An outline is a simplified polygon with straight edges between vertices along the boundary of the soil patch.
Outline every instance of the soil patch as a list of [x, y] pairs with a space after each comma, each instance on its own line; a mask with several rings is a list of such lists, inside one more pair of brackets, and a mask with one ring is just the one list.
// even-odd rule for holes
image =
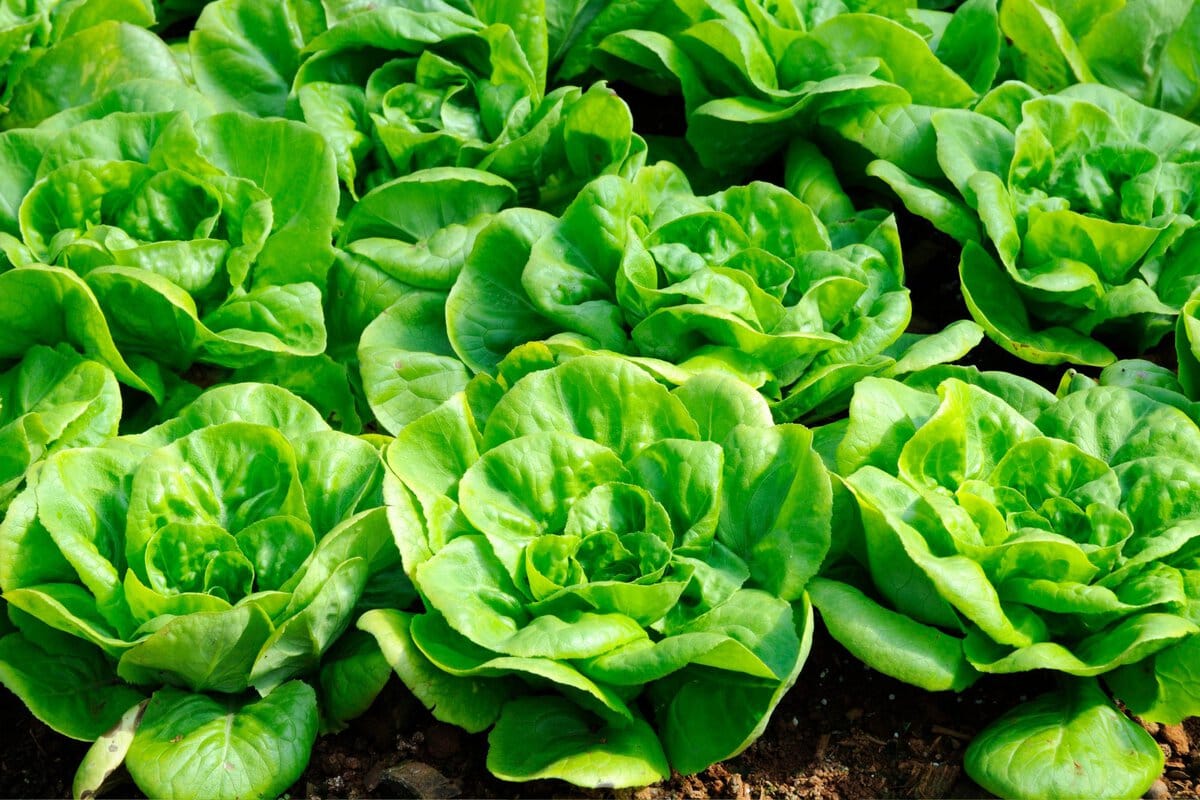
[[[616, 797], [620, 800], [657, 800], [718, 797], [745, 800], [857, 800], [861, 798], [985, 798], [990, 796], [964, 776], [961, 756], [969, 740], [989, 722], [1018, 703], [1052, 687], [1051, 677], [1034, 674], [986, 678], [961, 694], [923, 692], [867, 668], [842, 649], [818, 626], [811, 656], [795, 688], [783, 700], [764, 735], [743, 754], [694, 776], [674, 776], [670, 781], [637, 790], [593, 792], [553, 780], [516, 784], [497, 780], [485, 770], [486, 735], [470, 735], [435, 719], [394, 679], [370, 711], [344, 732], [319, 739], [309, 768], [288, 793], [291, 798], [463, 798]], [[58, 735], [32, 718], [11, 693], [0, 694], [0, 717], [9, 722], [0, 733], [0, 798], [69, 798], [71, 777], [87, 746]], [[1147, 725], [1168, 756], [1164, 776], [1149, 797], [1200, 797], [1200, 718], [1178, 726]], [[116, 785], [111, 796], [138, 797], [131, 782]]]

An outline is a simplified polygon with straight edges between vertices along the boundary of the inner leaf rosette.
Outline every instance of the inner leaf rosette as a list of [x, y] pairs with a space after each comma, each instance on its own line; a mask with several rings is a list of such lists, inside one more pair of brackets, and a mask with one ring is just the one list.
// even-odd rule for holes
[[[872, 378], [859, 384], [834, 457], [844, 485], [857, 503], [860, 522], [841, 562], [813, 587], [814, 600], [834, 636], [875, 668], [928, 689], [961, 689], [983, 673], [1010, 673], [1044, 669], [1079, 678], [1101, 676], [1131, 710], [1146, 718], [1173, 723], [1200, 711], [1200, 687], [1187, 663], [1200, 641], [1200, 549], [1200, 475], [1193, 462], [1200, 429], [1183, 411], [1126, 386], [1082, 384], [1059, 399], [1014, 377], [961, 371], [932, 390]], [[986, 739], [989, 747], [1021, 749], [1011, 739], [1042, 724], [1030, 721]], [[1006, 758], [981, 753], [981, 744], [972, 763], [980, 770], [1009, 769]], [[1085, 770], [1103, 768], [1117, 753], [1097, 751]], [[989, 776], [990, 785], [1010, 786], [1017, 773]], [[1033, 796], [1050, 791], [1034, 780], [1021, 793]], [[1132, 741], [1127, 730], [1113, 728], [1111, 742]], [[1141, 762], [1152, 782], [1154, 757]], [[1097, 710], [1105, 726], [1120, 725]], [[1086, 707], [1096, 708], [1093, 690]]]
[[[31, 474], [0, 527], [0, 586], [16, 631], [0, 639], [0, 677], [46, 724], [77, 739], [96, 739], [143, 696], [156, 691], [150, 710], [171, 716], [176, 707], [243, 709], [249, 689], [268, 696], [295, 678], [314, 675], [324, 655], [362, 610], [412, 597], [381, 506], [382, 460], [372, 442], [331, 430], [316, 410], [283, 389], [259, 384], [239, 384], [208, 391], [169, 422], [142, 434], [56, 452]], [[311, 741], [317, 726], [317, 698], [311, 689], [293, 687], [262, 708], [284, 716]], [[281, 768], [290, 778], [254, 766], [237, 778], [238, 792], [285, 788], [302, 770], [308, 754], [288, 745]], [[155, 751], [152, 732], [137, 729], [129, 767], [150, 794], [172, 797], [177, 789], [161, 784], [154, 767], [134, 761], [136, 753]], [[275, 748], [284, 732], [249, 726], [238, 748]], [[218, 775], [221, 766], [189, 746], [189, 768]], [[378, 692], [379, 681], [359, 692]], [[165, 685], [187, 691], [159, 692]], [[50, 659], [62, 669], [45, 670]]]
[[[706, 373], [672, 392], [628, 360], [591, 355], [545, 369], [531, 362], [506, 368], [501, 382], [481, 377], [432, 412], [407, 426], [388, 449], [385, 494], [396, 544], [427, 609], [420, 615], [378, 610], [364, 615], [359, 626], [375, 635], [396, 672], [439, 718], [473, 731], [492, 727], [489, 769], [508, 780], [555, 776], [581, 785], [614, 787], [652, 783], [675, 769], [691, 773], [739, 752], [759, 735], [780, 696], [794, 682], [806, 656], [811, 633], [805, 587], [829, 548], [831, 502], [827, 475], [811, 446], [811, 433], [798, 425], [775, 426], [760, 395], [732, 378]], [[521, 744], [532, 725], [560, 744], [532, 756]]]

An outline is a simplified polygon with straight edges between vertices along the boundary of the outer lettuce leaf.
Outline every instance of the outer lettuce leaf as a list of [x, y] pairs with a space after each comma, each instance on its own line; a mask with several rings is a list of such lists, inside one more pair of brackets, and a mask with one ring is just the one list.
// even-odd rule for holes
[[291, 84], [302, 59], [301, 52], [308, 41], [325, 29], [325, 14], [318, 3], [304, 1], [263, 4], [245, 0], [219, 0], [205, 4], [188, 38], [188, 51], [192, 74], [197, 86], [224, 109], [239, 110], [262, 116], [285, 116]]
[[1162, 772], [1164, 756], [1152, 737], [1115, 707], [1099, 688], [1090, 682], [1079, 682], [1064, 690], [1044, 695], [1020, 706], [995, 721], [976, 738], [963, 757], [967, 771], [977, 782], [1000, 796], [1082, 796], [1141, 797]]
[[263, 698], [247, 701], [217, 699], [167, 688], [157, 691], [146, 708], [129, 749], [126, 764], [134, 780], [150, 794], [166, 798], [270, 796], [282, 792], [302, 774], [317, 733], [317, 702], [312, 688], [295, 680]]
[[362, 416], [352, 387], [349, 369], [328, 356], [296, 357], [282, 355], [233, 372], [229, 379], [230, 383], [267, 383], [282, 387], [302, 398], [319, 411], [332, 428], [346, 433], [357, 434], [362, 432]]
[[[597, 727], [594, 721], [568, 700], [551, 696], [520, 698], [507, 703], [489, 737], [488, 769], [503, 780], [524, 781], [542, 778], [556, 778], [587, 787], [641, 786], [665, 779], [670, 773], [666, 758], [652, 728], [643, 720], [635, 720], [630, 725]], [[550, 748], [528, 748], [527, 743], [531, 734], [552, 743]]]
[[141, 701], [145, 695], [138, 689], [122, 683], [116, 677], [114, 666], [101, 650], [29, 619], [21, 619], [21, 631], [10, 633], [0, 639], [0, 680], [24, 701], [35, 715], [63, 735], [87, 741], [98, 738], [115, 725], [125, 710]]
[[339, 246], [344, 251], [335, 267], [328, 310], [334, 350], [356, 350], [365, 327], [390, 305], [411, 292], [425, 292], [443, 297], [460, 275], [463, 263], [492, 215], [515, 202], [517, 191], [508, 181], [480, 170], [460, 168], [437, 168], [419, 171], [377, 187], [355, 204], [339, 234]]

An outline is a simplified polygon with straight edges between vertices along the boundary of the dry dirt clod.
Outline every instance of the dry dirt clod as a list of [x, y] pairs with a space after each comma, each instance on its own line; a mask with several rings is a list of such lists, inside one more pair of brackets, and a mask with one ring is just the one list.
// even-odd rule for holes
[[1166, 741], [1171, 747], [1175, 754], [1180, 755], [1187, 755], [1190, 751], [1190, 744], [1187, 733], [1182, 725], [1163, 725], [1159, 733], [1162, 739]]
[[1151, 735], [1154, 736], [1158, 734], [1162, 726], [1159, 723], [1136, 718], [1137, 722]]
[[382, 782], [394, 784], [408, 792], [408, 796], [422, 800], [447, 800], [460, 796], [460, 789], [456, 784], [446, 778], [434, 768], [421, 762], [407, 761], [384, 770], [380, 777]]
[[1158, 779], [1143, 796], [1149, 800], [1167, 800], [1170, 796], [1170, 791], [1166, 783], [1162, 779]]

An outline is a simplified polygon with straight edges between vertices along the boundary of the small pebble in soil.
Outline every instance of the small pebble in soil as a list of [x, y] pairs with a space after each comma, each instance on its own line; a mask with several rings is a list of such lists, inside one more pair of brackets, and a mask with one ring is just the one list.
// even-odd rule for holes
[[421, 762], [407, 761], [382, 771], [381, 780], [399, 787], [412, 794], [408, 795], [423, 800], [441, 800], [458, 797], [461, 793], [460, 788], [431, 766]]
[[1170, 791], [1166, 783], [1162, 779], [1158, 779], [1143, 796], [1149, 800], [1167, 800], [1170, 796]]

